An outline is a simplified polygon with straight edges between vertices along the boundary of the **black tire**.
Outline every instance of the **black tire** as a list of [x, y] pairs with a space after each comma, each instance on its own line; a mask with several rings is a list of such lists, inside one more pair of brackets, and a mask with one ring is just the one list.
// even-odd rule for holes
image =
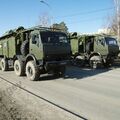
[[96, 69], [100, 67], [101, 63], [101, 61], [100, 56], [92, 56], [90, 59], [89, 63], [91, 68]]
[[75, 57], [74, 65], [78, 66], [79, 67], [83, 67], [85, 64], [85, 60], [83, 59], [79, 59], [77, 58], [78, 56]]
[[97, 63], [95, 62], [97, 61], [91, 60], [90, 59], [90, 63], [89, 63], [91, 68], [93, 69], [97, 69], [98, 67]]
[[64, 76], [65, 75], [66, 67], [65, 66], [61, 66], [59, 67], [54, 69], [54, 75], [57, 76]]
[[106, 67], [107, 68], [112, 66], [114, 62], [114, 60], [113, 59], [109, 59], [107, 60], [105, 61], [107, 62], [103, 62], [104, 67]]
[[65, 74], [66, 68], [65, 66], [61, 66], [59, 71], [59, 75], [62, 76], [66, 75]]
[[1, 70], [3, 71], [7, 71], [9, 67], [8, 66], [8, 60], [4, 58], [2, 58], [1, 61]]
[[29, 53], [29, 42], [26, 40], [22, 43], [21, 48], [21, 54], [25, 56]]
[[25, 75], [24, 63], [20, 60], [15, 60], [14, 65], [14, 69], [15, 73], [17, 76], [21, 76]]
[[38, 80], [40, 76], [40, 72], [38, 67], [34, 61], [29, 61], [26, 65], [26, 74], [28, 78], [29, 79], [33, 81], [34, 81]]

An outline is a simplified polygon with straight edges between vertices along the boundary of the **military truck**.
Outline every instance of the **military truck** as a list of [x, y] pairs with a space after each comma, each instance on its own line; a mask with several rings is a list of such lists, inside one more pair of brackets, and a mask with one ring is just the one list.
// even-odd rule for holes
[[58, 31], [54, 29], [41, 27], [34, 27], [29, 29], [25, 29], [22, 27], [20, 27], [14, 30], [11, 30], [7, 32], [2, 36], [0, 38], [0, 51], [1, 67], [2, 71], [6, 71], [11, 67], [13, 66], [15, 71], [16, 75], [21, 76], [26, 74], [27, 77], [31, 80], [37, 80], [40, 76], [42, 74], [52, 72], [57, 75], [64, 75], [67, 62], [69, 61], [71, 50], [71, 48], [69, 40], [66, 34], [62, 32]]
[[114, 37], [107, 35], [103, 34], [103, 35], [98, 34], [94, 35], [77, 35], [77, 33], [75, 33], [71, 35], [71, 41], [72, 55], [75, 64], [81, 66], [88, 64], [93, 68], [97, 68], [101, 66], [102, 65], [106, 66], [107, 67], [111, 65], [114, 61], [114, 60], [118, 55], [119, 51], [119, 47], [117, 41]]

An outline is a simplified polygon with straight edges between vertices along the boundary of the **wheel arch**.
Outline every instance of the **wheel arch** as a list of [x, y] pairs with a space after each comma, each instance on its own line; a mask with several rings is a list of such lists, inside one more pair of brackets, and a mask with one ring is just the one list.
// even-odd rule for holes
[[19, 60], [23, 61], [23, 59], [22, 55], [14, 55], [13, 60], [14, 63], [16, 61], [14, 60]]
[[101, 54], [98, 52], [93, 52], [95, 53], [91, 53], [89, 57], [89, 59], [94, 56], [100, 56], [100, 58], [102, 58]]
[[37, 65], [37, 61], [34, 55], [30, 54], [28, 54], [25, 59], [25, 66], [27, 62], [33, 60]]

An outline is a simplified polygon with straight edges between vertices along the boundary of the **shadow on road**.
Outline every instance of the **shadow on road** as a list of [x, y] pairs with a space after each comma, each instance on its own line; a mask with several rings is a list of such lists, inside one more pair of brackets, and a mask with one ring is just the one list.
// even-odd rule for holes
[[[65, 76], [63, 77], [56, 76], [52, 74], [47, 74], [41, 75], [39, 79], [37, 80], [38, 82], [41, 81], [50, 81], [55, 80], [53, 81], [57, 80], [55, 81], [62, 79], [69, 80], [67, 79], [71, 80], [69, 79], [75, 80], [79, 80], [77, 79], [82, 80], [83, 80], [82, 78], [92, 77], [93, 76], [104, 73], [110, 71], [114, 69], [120, 68], [120, 63], [118, 64], [113, 64], [115, 65], [109, 68], [92, 69], [88, 68], [90, 67], [82, 68], [74, 66], [68, 66], [66, 70]], [[8, 72], [11, 71], [13, 71], [12, 67]]]
[[56, 80], [60, 77], [58, 76], [56, 76], [52, 74], [46, 74], [48, 75], [44, 75], [40, 76], [39, 80], [36, 81], [49, 81]]
[[76, 79], [80, 79], [88, 77], [95, 76], [95, 75], [107, 72], [111, 70], [110, 68], [106, 68], [102, 69], [104, 68], [99, 69], [95, 69], [85, 68], [71, 67], [70, 66], [66, 73], [65, 79], [71, 78], [71, 79], [75, 78]]
[[66, 72], [66, 73], [65, 79], [72, 78], [70, 79], [77, 78], [75, 79], [80, 79], [88, 77], [90, 77], [100, 74], [110, 71], [114, 69], [120, 68], [120, 63], [115, 63], [112, 67], [106, 68], [93, 69], [87, 68], [82, 68], [71, 66], [69, 66]]
[[58, 80], [58, 78], [61, 78], [66, 80], [69, 79], [74, 79], [75, 80], [85, 78], [94, 76], [100, 74], [110, 71], [117, 68], [120, 68], [120, 65], [116, 65], [118, 64], [114, 65], [113, 67], [107, 68], [94, 69], [86, 68], [81, 68], [73, 66], [68, 66], [64, 77], [54, 76], [56, 75], [50, 74], [44, 75], [40, 77], [38, 81], [45, 81]]

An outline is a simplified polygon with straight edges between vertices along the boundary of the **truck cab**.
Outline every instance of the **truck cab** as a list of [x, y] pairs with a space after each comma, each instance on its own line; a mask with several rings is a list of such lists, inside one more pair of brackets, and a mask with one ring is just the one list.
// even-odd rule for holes
[[96, 68], [98, 64], [108, 65], [112, 64], [112, 63], [117, 56], [119, 52], [119, 47], [116, 39], [113, 37], [106, 35], [80, 35], [82, 36], [77, 36], [77, 40], [73, 40], [77, 43], [76, 49], [77, 47], [76, 51], [75, 49], [73, 50], [77, 52], [75, 53], [74, 54], [75, 58], [78, 63], [81, 64], [89, 63], [91, 67], [95, 66]]
[[66, 63], [70, 58], [70, 53], [71, 49], [70, 45], [69, 40], [66, 34], [62, 32], [50, 31], [44, 31], [34, 30], [36, 31], [32, 31], [30, 35], [31, 37], [30, 36], [29, 49], [29, 54], [34, 55], [37, 60], [39, 63], [44, 65], [44, 67], [47, 71], [51, 69], [56, 69], [54, 70], [55, 72], [57, 68], [58, 70], [58, 66], [62, 66], [66, 65]]

